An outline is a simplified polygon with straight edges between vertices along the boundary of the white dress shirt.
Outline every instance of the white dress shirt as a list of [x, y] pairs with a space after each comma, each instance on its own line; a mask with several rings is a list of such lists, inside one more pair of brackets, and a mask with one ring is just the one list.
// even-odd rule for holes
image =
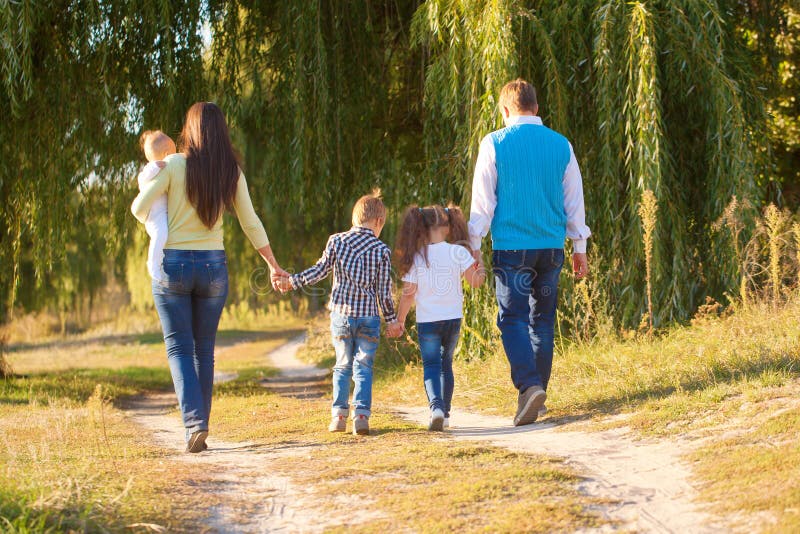
[[[497, 202], [497, 173], [495, 149], [491, 134], [482, 138], [475, 168], [472, 191], [472, 200], [469, 223], [468, 223], [471, 245], [474, 250], [480, 250], [481, 242], [490, 230]], [[567, 218], [566, 234], [573, 244], [573, 253], [586, 253], [586, 240], [592, 234], [585, 222], [585, 211], [581, 173], [571, 143], [570, 146], [570, 160], [566, 168], [562, 181], [564, 196], [564, 207]], [[539, 116], [524, 115], [510, 117], [507, 121], [507, 126], [518, 124], [530, 124], [543, 125]]]

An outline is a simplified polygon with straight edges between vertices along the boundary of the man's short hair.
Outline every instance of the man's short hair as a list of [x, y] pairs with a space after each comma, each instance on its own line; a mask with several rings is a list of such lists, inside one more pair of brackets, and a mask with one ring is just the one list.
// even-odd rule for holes
[[504, 106], [513, 111], [535, 112], [538, 104], [535, 88], [525, 80], [519, 78], [515, 80], [507, 83], [500, 92], [499, 105]]
[[381, 197], [381, 190], [376, 188], [369, 194], [363, 196], [355, 203], [352, 214], [352, 225], [358, 226], [370, 221], [386, 216], [386, 209]]

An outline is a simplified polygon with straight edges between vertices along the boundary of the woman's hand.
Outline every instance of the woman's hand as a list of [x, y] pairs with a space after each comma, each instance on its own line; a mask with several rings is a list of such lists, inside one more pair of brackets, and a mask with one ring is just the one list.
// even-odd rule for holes
[[261, 256], [268, 265], [270, 269], [270, 279], [273, 290], [280, 291], [280, 284], [279, 283], [281, 279], [286, 279], [288, 282], [289, 273], [280, 267], [269, 244], [262, 247], [257, 250]]
[[273, 289], [282, 293], [284, 293], [292, 289], [291, 283], [289, 280], [289, 273], [283, 269], [276, 263], [275, 266], [270, 265], [270, 278]]

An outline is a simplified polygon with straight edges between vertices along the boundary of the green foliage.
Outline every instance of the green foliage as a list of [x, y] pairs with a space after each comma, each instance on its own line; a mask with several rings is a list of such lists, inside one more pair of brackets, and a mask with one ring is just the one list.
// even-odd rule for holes
[[[147, 302], [146, 279], [131, 281], [142, 256], [127, 251], [141, 246], [126, 208], [133, 194], [135, 139], [141, 127], [160, 127], [175, 136], [185, 110], [193, 100], [215, 98], [227, 113], [258, 213], [262, 216], [279, 260], [288, 268], [300, 269], [317, 258], [329, 233], [348, 228], [352, 202], [377, 184], [393, 212], [383, 238], [391, 244], [397, 215], [406, 204], [454, 201], [468, 207], [473, 164], [481, 137], [500, 126], [496, 98], [503, 83], [520, 75], [538, 86], [542, 119], [571, 140], [583, 172], [589, 224], [593, 231], [592, 262], [600, 279], [583, 299], [624, 325], [637, 325], [647, 308], [639, 201], [644, 190], [652, 189], [661, 209], [653, 238], [652, 293], [655, 326], [688, 318], [708, 294], [721, 301], [741, 288], [742, 256], [728, 233], [714, 230], [734, 196], [739, 199], [737, 243], [748, 241], [756, 211], [768, 194], [775, 162], [767, 144], [766, 99], [795, 117], [789, 96], [793, 79], [797, 20], [789, 4], [727, 0], [556, 1], [552, 0], [432, 0], [252, 2], [72, 1], [53, 4], [5, 3], [0, 8], [3, 125], [0, 129], [0, 259], [10, 267], [0, 271], [1, 306], [73, 308], [113, 276], [129, 278], [137, 306]], [[226, 246], [231, 274], [231, 300], [263, 307], [259, 257], [227, 216]], [[465, 343], [478, 355], [494, 340], [492, 289], [469, 293]], [[565, 275], [562, 292], [572, 300], [561, 310], [565, 321], [585, 334], [587, 321], [571, 315], [586, 309], [573, 298], [574, 283]], [[310, 296], [312, 309], [325, 298]], [[779, 63], [781, 80], [770, 74]], [[774, 48], [764, 36], [777, 36]]]
[[[142, 125], [161, 127], [171, 134], [178, 131], [185, 108], [202, 94], [203, 74], [199, 30], [203, 15], [200, 1], [176, 3], [165, 0], [110, 2], [79, 0], [44, 3], [25, 1], [0, 3], [0, 28], [3, 44], [0, 48], [0, 113], [3, 117], [0, 140], [0, 262], [4, 267], [0, 272], [1, 313], [20, 300], [28, 309], [41, 305], [41, 300], [53, 303], [52, 295], [96, 290], [104, 281], [92, 271], [98, 256], [114, 255], [126, 242], [127, 231], [134, 226], [123, 217], [130, 199], [130, 180], [135, 173], [132, 162], [139, 160], [135, 137]], [[94, 205], [99, 195], [105, 198], [106, 211], [98, 213]], [[72, 246], [79, 258], [68, 259]], [[27, 293], [21, 296], [17, 289], [25, 287]]]

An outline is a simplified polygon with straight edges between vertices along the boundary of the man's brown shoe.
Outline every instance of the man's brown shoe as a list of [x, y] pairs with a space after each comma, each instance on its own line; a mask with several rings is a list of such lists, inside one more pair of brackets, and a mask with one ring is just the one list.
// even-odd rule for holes
[[538, 417], [540, 408], [543, 406], [546, 400], [546, 393], [541, 386], [535, 385], [528, 388], [520, 394], [518, 400], [518, 408], [517, 413], [514, 419], [514, 425], [518, 426], [530, 424], [536, 421]]

